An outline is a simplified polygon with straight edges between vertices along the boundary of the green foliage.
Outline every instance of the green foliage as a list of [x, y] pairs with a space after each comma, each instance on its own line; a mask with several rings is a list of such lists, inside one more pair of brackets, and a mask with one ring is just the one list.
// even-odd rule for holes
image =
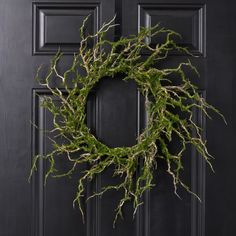
[[[55, 137], [51, 139], [53, 143], [53, 151], [43, 156], [35, 156], [31, 173], [36, 169], [38, 158], [44, 158], [49, 164], [49, 168], [46, 174], [45, 179], [49, 176], [58, 177], [70, 176], [81, 163], [87, 163], [88, 167], [78, 182], [76, 197], [74, 201], [79, 207], [84, 218], [81, 199], [85, 193], [86, 180], [92, 180], [106, 169], [111, 167], [114, 171], [113, 176], [120, 176], [120, 183], [103, 187], [102, 191], [93, 194], [88, 199], [101, 195], [110, 190], [119, 190], [124, 194], [118, 204], [114, 221], [115, 223], [118, 216], [122, 216], [122, 208], [126, 202], [132, 201], [135, 214], [145, 191], [150, 189], [154, 186], [153, 179], [157, 158], [163, 158], [167, 164], [167, 172], [173, 178], [174, 191], [177, 195], [177, 187], [181, 186], [192, 193], [190, 189], [180, 180], [180, 174], [183, 169], [183, 154], [187, 146], [192, 144], [211, 167], [211, 155], [207, 152], [206, 143], [201, 134], [201, 129], [193, 120], [193, 109], [198, 109], [209, 117], [208, 109], [212, 110], [221, 115], [215, 108], [207, 103], [199, 94], [196, 87], [186, 76], [186, 67], [197, 73], [197, 71], [190, 61], [181, 63], [175, 68], [159, 68], [159, 63], [167, 58], [169, 52], [174, 50], [189, 54], [187, 48], [179, 47], [175, 42], [173, 37], [180, 36], [174, 31], [156, 26], [152, 28], [143, 28], [137, 36], [123, 37], [115, 42], [107, 41], [106, 36], [107, 31], [114, 27], [113, 20], [103, 25], [95, 35], [84, 35], [86, 20], [81, 28], [81, 42], [78, 54], [74, 55], [73, 62], [70, 68], [61, 75], [58, 71], [58, 62], [63, 57], [59, 51], [51, 61], [48, 74], [41, 79], [38, 72], [37, 76], [39, 83], [51, 91], [52, 95], [60, 100], [60, 106], [50, 96], [46, 96], [42, 105], [52, 113], [54, 129], [50, 133], [55, 133]], [[107, 76], [116, 79], [116, 74], [124, 74], [124, 80], [134, 80], [145, 99], [148, 118], [146, 127], [137, 139], [137, 143], [131, 147], [121, 147], [111, 148], [97, 140], [86, 125], [86, 114], [85, 110], [87, 98], [92, 88], [103, 78]], [[58, 174], [55, 164], [59, 155], [63, 155], [72, 164], [72, 168], [66, 173]], [[158, 37], [158, 35], [165, 35], [165, 41], [153, 48], [147, 43], [147, 38]], [[167, 145], [172, 141], [173, 136], [177, 136], [180, 144], [179, 150], [172, 154]], [[66, 92], [66, 96], [59, 88], [51, 85], [57, 79]], [[58, 143], [56, 137], [61, 137], [65, 140], [62, 144]], [[78, 74], [78, 68], [85, 70], [85, 75]], [[148, 52], [146, 57], [140, 57], [143, 51]], [[180, 81], [176, 86], [173, 82], [176, 77]], [[141, 162], [142, 163], [138, 176], [136, 172]], [[94, 43], [92, 48], [88, 46], [92, 40]], [[178, 115], [176, 109], [182, 115]]]

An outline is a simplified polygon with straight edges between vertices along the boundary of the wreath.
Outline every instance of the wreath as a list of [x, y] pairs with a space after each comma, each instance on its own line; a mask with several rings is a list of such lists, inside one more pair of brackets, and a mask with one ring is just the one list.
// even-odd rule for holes
[[[206, 143], [201, 134], [202, 130], [193, 120], [193, 109], [198, 109], [209, 117], [208, 109], [212, 110], [223, 117], [219, 111], [207, 102], [199, 94], [197, 88], [189, 79], [186, 74], [187, 67], [198, 74], [196, 69], [189, 60], [179, 64], [174, 68], [161, 68], [160, 62], [167, 59], [169, 52], [178, 51], [190, 55], [189, 51], [185, 48], [177, 45], [174, 38], [181, 35], [171, 30], [157, 25], [151, 28], [142, 28], [136, 36], [122, 37], [118, 40], [113, 42], [106, 39], [106, 33], [115, 26], [113, 18], [110, 22], [104, 24], [94, 35], [85, 34], [86, 18], [80, 30], [81, 38], [80, 47], [78, 53], [74, 55], [72, 65], [62, 74], [58, 72], [58, 64], [63, 55], [59, 50], [51, 61], [48, 73], [41, 79], [40, 74], [40, 67], [36, 77], [41, 85], [49, 89], [52, 95], [60, 100], [60, 104], [47, 95], [41, 105], [50, 111], [53, 116], [53, 128], [50, 132], [54, 134], [53, 138], [50, 138], [53, 143], [53, 150], [44, 156], [36, 155], [33, 160], [31, 174], [37, 169], [37, 162], [39, 158], [43, 158], [50, 164], [45, 177], [45, 181], [49, 176], [56, 177], [71, 176], [80, 164], [87, 163], [87, 168], [79, 179], [74, 204], [77, 203], [84, 220], [84, 213], [81, 201], [85, 193], [86, 183], [92, 180], [108, 168], [112, 167], [113, 175], [120, 177], [120, 183], [104, 186], [100, 192], [94, 192], [87, 199], [103, 195], [106, 191], [117, 190], [124, 192], [117, 206], [114, 222], [115, 223], [118, 216], [122, 216], [122, 207], [129, 201], [133, 202], [134, 214], [141, 203], [144, 192], [154, 187], [153, 174], [156, 168], [156, 162], [158, 158], [164, 159], [167, 164], [167, 173], [172, 177], [175, 195], [178, 195], [176, 187], [181, 186], [189, 192], [198, 197], [180, 178], [180, 174], [183, 169], [183, 153], [188, 145], [192, 145], [201, 155], [213, 170], [211, 163], [211, 156], [206, 149]], [[111, 148], [97, 139], [90, 131], [86, 124], [86, 109], [87, 99], [91, 91], [101, 79], [108, 77], [116, 79], [118, 74], [122, 74], [124, 81], [134, 80], [145, 100], [146, 111], [148, 115], [146, 127], [138, 137], [135, 145], [130, 147], [119, 147]], [[67, 159], [73, 166], [65, 173], [58, 173], [56, 162], [59, 157]], [[178, 136], [179, 150], [173, 153], [169, 150], [168, 146], [174, 136]], [[151, 47], [148, 39], [164, 35], [164, 42]], [[52, 87], [52, 83], [59, 82], [60, 86]], [[58, 137], [63, 138], [64, 142], [58, 142]], [[140, 166], [140, 170], [137, 176], [136, 171]], [[173, 83], [178, 76], [178, 83]], [[86, 71], [82, 75], [81, 70]], [[61, 86], [66, 93], [62, 92]], [[146, 56], [142, 56], [144, 51]], [[180, 111], [182, 115], [175, 111]]]

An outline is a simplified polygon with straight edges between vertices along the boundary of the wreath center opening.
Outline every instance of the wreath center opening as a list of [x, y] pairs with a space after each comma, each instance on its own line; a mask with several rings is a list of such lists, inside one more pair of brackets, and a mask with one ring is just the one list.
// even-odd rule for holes
[[91, 132], [98, 140], [106, 145], [111, 148], [120, 147], [131, 147], [137, 143], [138, 132], [139, 128], [138, 107], [141, 104], [138, 104], [139, 98], [136, 82], [134, 81], [125, 81], [122, 79], [126, 76], [121, 75], [117, 75], [113, 77], [105, 77], [101, 79], [90, 93], [87, 99], [87, 124]]

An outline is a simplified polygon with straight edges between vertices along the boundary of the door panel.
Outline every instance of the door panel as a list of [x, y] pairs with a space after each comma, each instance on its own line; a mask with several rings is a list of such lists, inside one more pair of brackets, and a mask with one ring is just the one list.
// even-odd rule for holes
[[[188, 147], [184, 155], [183, 160], [184, 170], [182, 174], [182, 179], [191, 189], [194, 192], [200, 197], [202, 202], [200, 203], [198, 199], [181, 188], [178, 189], [179, 199], [173, 192], [173, 185], [171, 177], [167, 175], [166, 168], [167, 170], [166, 164], [162, 161], [158, 161], [157, 173], [154, 179], [156, 183], [156, 187], [149, 193], [149, 202], [150, 200], [149, 208], [150, 214], [149, 231], [149, 235], [154, 236], [158, 231], [162, 236], [173, 235], [204, 235], [205, 209], [205, 176], [206, 166], [202, 157], [198, 154], [194, 148]], [[196, 110], [194, 110], [194, 121], [199, 125], [197, 126], [205, 128], [204, 116]], [[170, 146], [170, 148], [175, 148], [175, 141]]]
[[[182, 38], [180, 39], [176, 38], [176, 42], [183, 47], [187, 47], [192, 54], [197, 55], [205, 55], [205, 37], [206, 9], [206, 4], [177, 4], [173, 3], [171, 4], [151, 3], [147, 1], [147, 3], [142, 3], [138, 4], [138, 28], [143, 27], [152, 27], [159, 23], [162, 26], [167, 28], [172, 29], [181, 34]], [[158, 39], [154, 37], [150, 43], [153, 46], [160, 42], [159, 36]]]
[[[69, 178], [48, 178], [45, 184], [45, 175], [49, 167], [49, 163], [40, 159], [38, 165], [37, 171], [32, 179], [32, 230], [32, 234], [39, 236], [56, 235], [60, 236], [65, 235], [77, 235], [79, 231], [81, 235], [85, 235], [86, 227], [82, 222], [80, 213], [78, 209], [74, 209], [72, 203], [75, 196], [76, 187], [77, 183], [77, 179], [86, 166], [82, 166], [78, 171]], [[53, 129], [53, 118], [50, 112], [41, 106], [46, 97], [51, 95], [49, 91], [44, 89], [35, 89], [33, 92], [33, 122], [35, 126], [33, 129], [33, 139], [32, 146], [33, 156], [39, 154], [44, 155], [51, 151], [52, 151], [53, 145], [49, 138], [52, 138], [50, 133], [44, 131]], [[72, 166], [65, 160], [67, 160], [65, 156], [58, 156], [56, 167], [59, 173], [66, 173]], [[52, 97], [56, 103], [57, 99]]]
[[79, 47], [80, 37], [79, 30], [82, 25], [83, 21], [86, 16], [90, 15], [88, 22], [87, 20], [86, 30], [88, 34], [93, 34], [97, 31], [101, 21], [101, 15], [102, 7], [99, 2], [95, 3], [73, 2], [34, 2], [33, 5], [33, 26], [34, 30], [33, 39], [33, 51], [34, 55], [41, 54], [55, 54], [58, 50], [59, 47], [66, 54], [72, 54], [77, 51]]
[[[236, 35], [234, 28], [236, 3], [232, 0], [224, 1], [215, 0], [195, 1], [165, 0], [161, 2], [154, 0], [103, 0], [93, 1], [87, 0], [57, 1], [0, 0], [0, 131], [1, 135], [0, 144], [0, 236], [71, 236], [75, 235], [84, 236], [156, 236], [182, 235], [187, 236], [235, 236], [235, 203], [236, 193], [233, 181], [236, 177], [233, 168], [235, 162], [233, 146], [235, 132], [233, 103], [236, 99], [233, 90], [235, 86], [233, 79], [235, 75], [234, 67], [236, 49], [235, 45]], [[62, 72], [71, 62], [73, 53], [77, 51], [80, 43], [79, 29], [85, 16], [91, 14], [85, 28], [87, 33], [95, 33], [103, 22], [111, 19], [116, 12], [118, 27], [109, 33], [108, 38], [111, 40], [137, 33], [141, 27], [148, 27], [160, 22], [162, 26], [178, 31], [182, 35], [181, 46], [187, 46], [196, 57], [191, 59], [200, 72], [200, 79], [188, 72], [199, 87], [199, 93], [224, 113], [228, 122], [227, 128], [220, 119], [214, 115], [214, 121], [205, 121], [204, 115], [194, 110], [195, 121], [204, 129], [203, 135], [207, 137], [209, 150], [216, 158], [213, 164], [217, 174], [213, 174], [195, 150], [189, 148], [184, 156], [185, 168], [182, 178], [202, 199], [202, 204], [194, 197], [180, 189], [181, 200], [175, 196], [171, 179], [167, 174], [165, 162], [158, 160], [157, 171], [155, 175], [155, 188], [150, 192], [146, 192], [143, 198], [144, 203], [138, 210], [134, 220], [132, 214], [132, 205], [127, 205], [124, 209], [124, 220], [119, 219], [115, 229], [112, 228], [115, 207], [119, 198], [119, 192], [111, 192], [83, 203], [86, 214], [86, 221], [84, 225], [78, 208], [73, 209], [72, 202], [75, 196], [77, 178], [86, 167], [82, 166], [71, 179], [49, 179], [44, 188], [44, 175], [48, 166], [43, 161], [39, 162], [38, 170], [29, 185], [27, 181], [33, 155], [39, 153], [47, 153], [53, 146], [41, 128], [52, 128], [52, 118], [49, 112], [42, 108], [40, 104], [45, 96], [52, 96], [49, 92], [37, 84], [34, 78], [37, 67], [41, 64], [47, 64], [52, 55], [59, 49], [66, 55], [59, 68]], [[112, 147], [133, 145], [146, 123], [146, 117], [143, 99], [134, 82], [124, 82], [120, 76], [114, 79], [104, 78], [89, 96], [87, 107], [87, 124], [94, 135], [103, 142]], [[103, 185], [120, 181], [111, 177], [112, 169], [108, 169], [105, 173], [87, 184], [87, 195], [101, 189]], [[183, 54], [173, 52], [167, 62], [158, 66], [174, 66], [179, 62], [187, 59]], [[64, 172], [70, 167], [61, 157], [57, 167]], [[152, 47], [163, 39], [148, 39]], [[31, 126], [30, 121], [34, 122], [40, 129]], [[169, 148], [175, 148], [175, 141]], [[41, 72], [46, 74], [46, 68]]]

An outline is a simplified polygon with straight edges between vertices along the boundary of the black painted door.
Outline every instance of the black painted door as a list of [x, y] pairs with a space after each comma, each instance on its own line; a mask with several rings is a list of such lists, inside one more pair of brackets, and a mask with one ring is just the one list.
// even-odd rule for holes
[[[236, 3], [232, 0], [225, 1], [215, 0], [196, 1], [178, 0], [140, 0], [58, 1], [0, 0], [0, 171], [0, 236], [108, 236], [112, 235], [135, 236], [170, 236], [174, 235], [189, 236], [232, 236], [236, 234], [235, 219], [236, 193], [234, 181], [236, 177], [234, 169], [235, 162], [233, 146], [235, 135], [235, 113], [233, 107], [236, 100], [234, 89], [236, 50], [235, 44], [236, 34], [234, 28]], [[203, 115], [196, 111], [195, 119], [204, 129], [210, 152], [215, 156], [214, 167], [217, 174], [213, 174], [193, 149], [186, 152], [184, 179], [202, 199], [202, 204], [190, 195], [180, 191], [181, 201], [174, 195], [171, 180], [165, 173], [165, 163], [158, 162], [158, 173], [155, 177], [156, 186], [153, 191], [145, 193], [144, 202], [133, 221], [132, 217], [132, 206], [127, 206], [124, 210], [125, 220], [119, 220], [116, 229], [112, 229], [113, 211], [120, 193], [111, 192], [88, 203], [86, 207], [86, 224], [82, 223], [79, 210], [72, 207], [75, 190], [76, 176], [71, 179], [50, 180], [44, 189], [43, 184], [43, 177], [46, 166], [42, 161], [30, 185], [27, 181], [32, 157], [36, 153], [45, 153], [52, 148], [50, 143], [41, 132], [31, 126], [30, 119], [41, 128], [51, 128], [52, 123], [50, 114], [38, 105], [44, 96], [50, 96], [48, 91], [38, 86], [34, 79], [38, 64], [47, 63], [59, 46], [66, 56], [61, 66], [61, 70], [65, 69], [79, 45], [78, 29], [86, 15], [91, 14], [87, 30], [94, 33], [103, 22], [112, 18], [117, 13], [116, 21], [121, 25], [109, 35], [110, 39], [115, 39], [121, 35], [136, 34], [141, 26], [147, 27], [158, 22], [181, 33], [183, 37], [181, 44], [189, 47], [192, 53], [200, 57], [193, 59], [200, 72], [201, 78], [195, 80], [199, 87], [199, 92], [224, 113], [228, 122], [227, 128], [218, 117], [211, 121], [206, 121]], [[143, 102], [134, 83], [126, 83], [117, 77], [117, 80], [103, 80], [88, 100], [88, 124], [99, 139], [111, 146], [126, 146], [133, 145], [140, 130], [145, 124], [145, 112]], [[87, 189], [88, 194], [95, 189], [99, 190], [103, 184], [115, 181], [107, 170], [105, 174], [97, 178]], [[169, 66], [180, 60], [185, 60], [184, 55], [170, 55]], [[61, 161], [61, 169], [66, 168], [66, 164]], [[150, 43], [157, 44], [156, 38]]]

